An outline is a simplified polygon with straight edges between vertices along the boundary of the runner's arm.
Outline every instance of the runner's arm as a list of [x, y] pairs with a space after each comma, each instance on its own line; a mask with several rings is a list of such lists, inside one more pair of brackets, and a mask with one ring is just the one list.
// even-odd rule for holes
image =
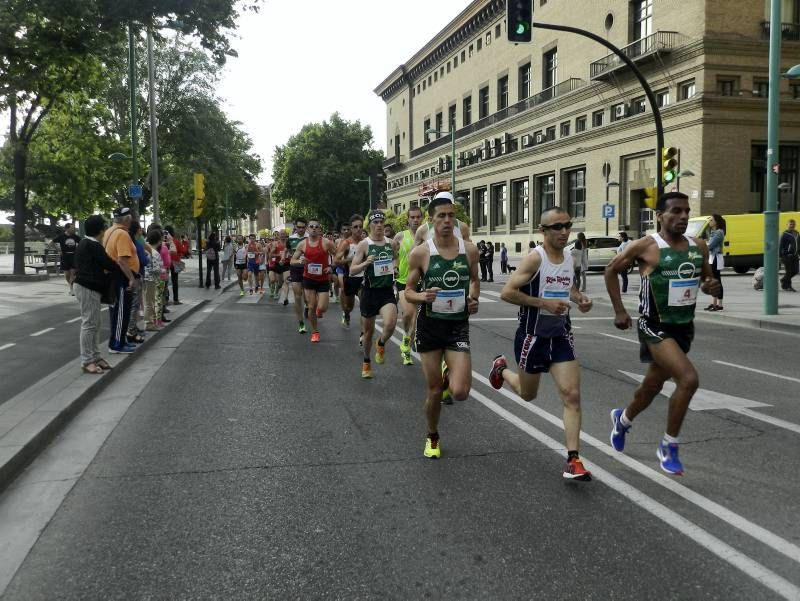
[[406, 286], [403, 293], [407, 302], [417, 304], [433, 302], [439, 289], [440, 288], [434, 288], [421, 292], [417, 292], [418, 285], [423, 273], [423, 267], [428, 251], [427, 247], [423, 246], [416, 246], [410, 253], [408, 259], [408, 273], [406, 281]]
[[468, 313], [473, 314], [477, 313], [479, 307], [480, 283], [478, 267], [479, 263], [479, 257], [477, 247], [471, 242], [465, 239], [465, 248], [468, 260], [470, 274], [469, 297], [467, 303]]
[[350, 268], [350, 275], [361, 275], [365, 267], [374, 262], [374, 257], [370, 255], [366, 257], [367, 253], [368, 244], [367, 240], [361, 240], [357, 246], [355, 255], [352, 260]]
[[520, 288], [527, 284], [533, 278], [540, 268], [541, 262], [541, 256], [537, 253], [531, 253], [523, 258], [518, 266], [501, 291], [501, 299], [509, 303], [520, 306], [524, 305], [528, 305], [536, 307], [540, 306], [540, 299], [536, 297], [532, 297], [521, 292]]
[[299, 267], [304, 265], [305, 259], [303, 255], [305, 247], [305, 241], [301, 241], [296, 248], [290, 262], [290, 266]]
[[652, 243], [652, 238], [646, 237], [634, 241], [627, 245], [621, 252], [616, 254], [607, 265], [604, 271], [604, 278], [607, 291], [616, 315], [620, 317], [627, 313], [623, 304], [621, 294], [618, 274], [626, 272], [634, 261], [641, 258], [644, 254], [649, 244]]

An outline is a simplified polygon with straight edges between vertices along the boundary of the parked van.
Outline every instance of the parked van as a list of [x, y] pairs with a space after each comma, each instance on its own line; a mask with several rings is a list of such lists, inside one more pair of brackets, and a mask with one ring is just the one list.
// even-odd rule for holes
[[[764, 226], [764, 217], [762, 212], [751, 214], [737, 214], [723, 215], [726, 222], [726, 232], [723, 247], [725, 266], [733, 268], [736, 273], [743, 274], [749, 270], [763, 266]], [[686, 234], [693, 237], [697, 237], [707, 240], [710, 232], [708, 225], [711, 216], [690, 218]], [[779, 235], [784, 230], [788, 220], [793, 219], [800, 224], [800, 212], [782, 212], [779, 216]], [[779, 238], [774, 242], [778, 243]]]

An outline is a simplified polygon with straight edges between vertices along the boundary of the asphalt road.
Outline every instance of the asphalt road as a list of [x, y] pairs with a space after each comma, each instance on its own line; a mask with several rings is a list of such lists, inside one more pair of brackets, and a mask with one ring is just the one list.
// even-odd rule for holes
[[335, 307], [322, 321], [322, 343], [313, 346], [295, 328], [291, 310], [256, 297], [230, 297], [191, 331], [141, 390], [114, 390], [136, 398], [51, 519], [9, 585], [3, 599], [471, 599], [790, 599], [800, 597], [800, 527], [796, 515], [798, 489], [793, 474], [800, 434], [794, 335], [700, 323], [691, 356], [701, 373], [702, 401], [688, 415], [681, 438], [685, 476], [672, 478], [660, 473], [654, 451], [665, 425], [666, 400], [663, 396], [635, 421], [624, 456], [608, 447], [609, 411], [629, 400], [636, 384], [629, 374], [644, 374], [633, 333], [614, 330], [607, 305], [575, 318], [577, 351], [583, 368], [584, 436], [582, 454], [596, 477], [592, 483], [564, 483], [560, 402], [546, 377], [537, 400], [527, 405], [487, 386], [488, 364], [498, 351], [513, 356], [514, 309], [498, 300], [499, 285], [488, 285], [472, 328], [474, 397], [444, 408], [441, 424], [443, 459], [424, 459], [423, 381], [418, 367], [401, 367], [397, 346], [387, 346], [387, 364], [374, 367], [375, 380], [361, 381], [357, 327], [342, 329]]

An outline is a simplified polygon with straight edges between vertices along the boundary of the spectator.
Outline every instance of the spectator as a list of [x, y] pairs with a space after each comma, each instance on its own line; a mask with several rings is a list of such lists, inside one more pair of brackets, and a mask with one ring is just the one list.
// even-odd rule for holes
[[493, 282], [493, 262], [494, 248], [494, 244], [487, 240], [485, 247], [486, 259], [486, 267], [488, 278], [487, 282]]
[[181, 249], [180, 247], [181, 254], [181, 258], [191, 258], [190, 242], [187, 236], [185, 234], [181, 236], [180, 241]]
[[798, 234], [795, 220], [791, 219], [787, 222], [787, 228], [783, 233], [780, 240], [780, 256], [785, 268], [785, 274], [781, 281], [781, 286], [782, 290], [787, 291], [796, 292], [792, 285], [792, 279], [798, 272], [798, 258], [799, 254], [798, 243]]
[[231, 280], [232, 267], [234, 254], [234, 249], [231, 237], [227, 235], [224, 240], [221, 251], [221, 260], [222, 270], [221, 279], [229, 281]]
[[86, 237], [79, 242], [74, 254], [74, 266], [76, 271], [73, 288], [81, 309], [80, 351], [82, 369], [85, 373], [98, 374], [111, 369], [111, 365], [102, 357], [99, 350], [101, 305], [102, 297], [109, 287], [109, 278], [116, 278], [120, 272], [118, 264], [107, 254], [100, 241], [103, 237], [106, 227], [105, 221], [98, 215], [92, 215], [84, 223]]
[[206, 275], [206, 288], [210, 289], [211, 273], [212, 268], [214, 272], [214, 277], [215, 289], [220, 289], [219, 256], [221, 249], [216, 233], [211, 233], [207, 241], [206, 240], [205, 253], [207, 262]]
[[115, 210], [114, 225], [105, 233], [104, 244], [106, 251], [110, 257], [118, 263], [121, 273], [115, 274], [113, 283], [116, 299], [109, 311], [110, 319], [110, 327], [109, 352], [130, 354], [135, 350], [134, 346], [127, 344], [126, 337], [130, 319], [132, 296], [132, 289], [135, 283], [135, 275], [139, 270], [139, 261], [136, 249], [129, 232], [132, 215], [130, 208], [125, 207]]
[[581, 292], [586, 291], [586, 273], [588, 269], [588, 245], [584, 232], [579, 232], [572, 251], [573, 266], [575, 274], [575, 278], [576, 284]]
[[528, 254], [531, 254], [535, 250], [537, 243], [536, 245], [536, 241], [532, 240], [530, 242], [529, 240], [528, 250]]
[[[185, 247], [183, 242], [176, 238], [174, 228], [168, 225], [163, 228], [168, 235], [164, 237], [163, 243], [167, 246], [170, 256], [170, 273], [172, 285], [172, 305], [178, 305], [182, 304], [179, 298], [179, 282], [178, 275], [183, 269], [182, 259], [188, 251], [188, 239]], [[169, 299], [169, 292], [167, 288], [167, 299]]]
[[160, 251], [162, 240], [161, 230], [157, 228], [150, 228], [147, 238], [149, 250], [150, 263], [145, 270], [144, 285], [144, 299], [146, 331], [158, 331], [162, 328], [161, 311], [163, 304], [163, 289], [165, 285], [165, 281], [168, 277], [168, 271], [164, 269]]
[[74, 296], [73, 285], [76, 273], [74, 262], [75, 253], [81, 238], [75, 234], [74, 223], [67, 223], [64, 228], [64, 232], [55, 238], [53, 242], [59, 244], [61, 255], [61, 268], [69, 287], [68, 293]]
[[[626, 232], [619, 232], [619, 237], [620, 243], [616, 250], [617, 254], [621, 253], [624, 249], [630, 242], [629, 238]], [[622, 281], [622, 293], [627, 293], [628, 287], [628, 271], [626, 270], [620, 273]]]
[[720, 281], [719, 295], [712, 298], [712, 303], [704, 309], [708, 311], [722, 311], [723, 289], [722, 285], [721, 270], [724, 266], [723, 244], [726, 231], [726, 223], [723, 217], [718, 214], [712, 214], [709, 224], [711, 231], [708, 241], [709, 262], [711, 266], [714, 278]]
[[143, 309], [143, 281], [145, 269], [150, 261], [149, 255], [145, 249], [145, 242], [142, 231], [141, 224], [135, 220], [130, 223], [130, 234], [136, 248], [138, 258], [140, 267], [138, 272], [134, 274], [136, 280], [132, 292], [132, 298], [131, 317], [127, 334], [128, 342], [139, 344], [144, 342], [143, 329], [139, 327], [138, 323]]
[[172, 320], [165, 318], [165, 314], [169, 312], [166, 306], [169, 298], [169, 280], [172, 272], [171, 267], [172, 260], [167, 241], [171, 237], [167, 231], [161, 230], [162, 242], [159, 251], [162, 261], [162, 281], [164, 285], [159, 288], [161, 296], [159, 319], [162, 324], [168, 323]]
[[508, 272], [507, 267], [508, 269], [508, 256], [507, 249], [505, 243], [501, 243], [500, 248], [500, 265], [502, 274], [507, 274]]
[[481, 274], [481, 281], [487, 281], [486, 252], [486, 243], [484, 240], [480, 240], [477, 245], [477, 247], [479, 254], [479, 263]]

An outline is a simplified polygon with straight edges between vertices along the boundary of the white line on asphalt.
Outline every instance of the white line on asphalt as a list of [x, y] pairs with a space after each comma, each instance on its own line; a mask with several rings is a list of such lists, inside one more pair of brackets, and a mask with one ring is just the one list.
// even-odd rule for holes
[[3, 350], [10, 348], [16, 345], [15, 343], [10, 343], [0, 346], [0, 351]]
[[482, 294], [479, 298], [480, 302], [489, 303], [494, 303], [498, 302], [497, 300], [490, 298], [484, 297]]
[[800, 383], [800, 379], [792, 377], [782, 375], [770, 372], [749, 367], [727, 362], [718, 360], [713, 360], [713, 362], [718, 364], [736, 368], [761, 374], [777, 378], [795, 382]]
[[518, 318], [514, 317], [502, 318], [476, 318], [472, 317], [468, 320], [471, 322], [478, 322], [501, 321], [518, 321]]
[[624, 337], [613, 335], [605, 333], [600, 333], [600, 335], [614, 339], [620, 340], [626, 342], [635, 344], [639, 344], [639, 341], [637, 340], [632, 339]]
[[65, 322], [65, 323], [70, 324], [68, 323], [73, 323], [78, 321], [82, 319], [81, 318], [79, 315], [78, 317], [71, 319]]
[[54, 330], [56, 328], [50, 327], [34, 333], [30, 334], [31, 337], [37, 337], [46, 333]]
[[482, 289], [481, 294], [486, 294], [492, 296], [498, 297], [498, 299], [501, 295], [501, 293], [489, 290], [483, 290]]

